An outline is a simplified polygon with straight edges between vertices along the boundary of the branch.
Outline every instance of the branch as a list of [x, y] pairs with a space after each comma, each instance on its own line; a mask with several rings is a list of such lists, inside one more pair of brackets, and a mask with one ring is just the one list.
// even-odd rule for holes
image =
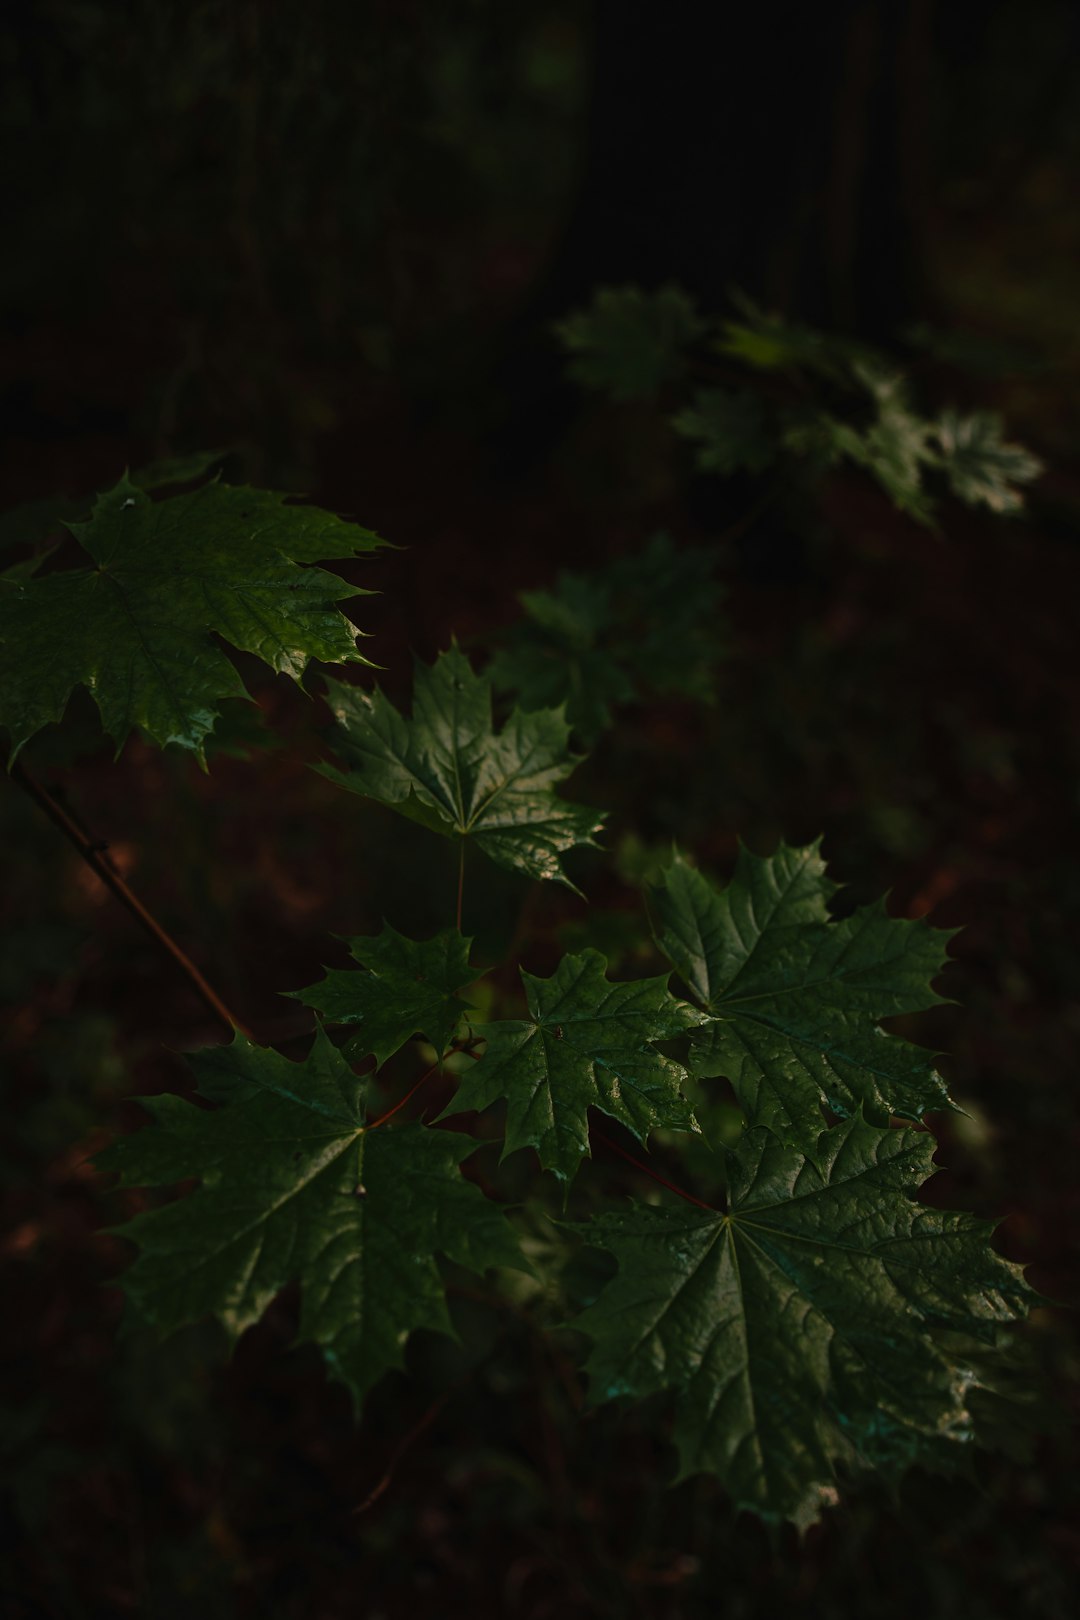
[[11, 775], [61, 831], [99, 878], [176, 963], [205, 1003], [223, 1023], [249, 1038], [253, 1038], [245, 1025], [233, 1014], [192, 961], [132, 891], [104, 852], [106, 846], [88, 836], [49, 792], [34, 777], [20, 760], [11, 768]]

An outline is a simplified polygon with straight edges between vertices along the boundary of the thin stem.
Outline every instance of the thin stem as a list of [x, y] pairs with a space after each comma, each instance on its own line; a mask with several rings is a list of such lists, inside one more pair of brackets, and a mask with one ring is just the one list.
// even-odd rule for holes
[[382, 1125], [397, 1113], [413, 1096], [428, 1079], [441, 1068], [441, 1058], [420, 1076], [420, 1077], [403, 1097], [387, 1111], [365, 1126], [365, 1131], [370, 1131]]
[[456, 916], [456, 928], [460, 934], [462, 927], [462, 916], [464, 869], [465, 846], [464, 838], [460, 839]]
[[701, 1209], [714, 1214], [719, 1212], [713, 1206], [709, 1205], [668, 1179], [645, 1163], [633, 1156], [601, 1132], [591, 1126], [591, 1135], [598, 1141], [635, 1167], [691, 1204]]
[[136, 896], [104, 852], [106, 846], [90, 838], [57, 801], [34, 777], [22, 762], [18, 760], [10, 773], [64, 835], [99, 878], [177, 964], [205, 1003], [225, 1024], [249, 1038], [253, 1038], [250, 1031], [230, 1010], [188, 956]]

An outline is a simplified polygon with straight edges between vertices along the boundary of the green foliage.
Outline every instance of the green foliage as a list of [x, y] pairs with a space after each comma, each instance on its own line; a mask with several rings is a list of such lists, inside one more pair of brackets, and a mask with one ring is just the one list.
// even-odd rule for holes
[[[146, 1102], [153, 1124], [115, 1142], [98, 1161], [129, 1187], [198, 1186], [145, 1208], [120, 1229], [139, 1251], [122, 1282], [135, 1316], [164, 1333], [213, 1317], [236, 1339], [290, 1283], [300, 1288], [299, 1339], [314, 1342], [359, 1405], [419, 1329], [452, 1334], [443, 1264], [483, 1273], [531, 1266], [502, 1210], [503, 1185], [524, 1201], [522, 1231], [545, 1276], [501, 1288], [515, 1312], [574, 1293], [557, 1276], [565, 1232], [550, 1182], [529, 1183], [526, 1149], [580, 1211], [595, 1212], [598, 1196], [585, 1173], [600, 1114], [669, 1157], [705, 1197], [655, 1173], [680, 1206], [624, 1205], [573, 1225], [618, 1264], [611, 1281], [595, 1273], [578, 1326], [594, 1341], [588, 1369], [593, 1400], [669, 1394], [682, 1473], [714, 1472], [739, 1506], [804, 1525], [834, 1496], [837, 1473], [861, 1465], [892, 1475], [914, 1461], [951, 1467], [978, 1433], [1013, 1446], [1021, 1376], [1007, 1329], [1031, 1299], [1017, 1269], [994, 1255], [980, 1222], [920, 1206], [913, 1193], [929, 1172], [933, 1138], [889, 1125], [951, 1104], [928, 1051], [882, 1029], [881, 1021], [933, 1006], [949, 934], [866, 905], [839, 920], [818, 844], [739, 856], [732, 882], [718, 889], [679, 856], [667, 865], [631, 834], [622, 842], [621, 875], [646, 886], [655, 940], [691, 999], [673, 997], [665, 975], [611, 981], [597, 938], [648, 973], [652, 958], [643, 927], [624, 911], [608, 910], [562, 959], [547, 979], [520, 968], [528, 1014], [477, 1018], [466, 996], [479, 977], [459, 925], [415, 941], [392, 927], [348, 941], [355, 964], [291, 994], [344, 1032], [340, 1051], [319, 1024], [309, 1056], [297, 1064], [243, 1036], [193, 1059], [201, 1103], [161, 1095]], [[378, 691], [329, 682], [338, 760], [323, 775], [459, 845], [467, 838], [504, 869], [570, 886], [561, 858], [593, 842], [604, 816], [555, 792], [579, 761], [569, 735], [595, 736], [620, 705], [666, 691], [708, 699], [725, 635], [712, 554], [656, 535], [642, 551], [522, 597], [525, 617], [479, 673], [456, 645], [416, 673], [410, 716]], [[210, 632], [298, 680], [310, 659], [359, 662], [354, 630], [333, 604], [355, 590], [310, 564], [375, 548], [376, 536], [280, 496], [216, 483], [157, 502], [128, 478], [68, 529], [95, 566], [52, 567], [50, 552], [0, 579], [8, 722], [16, 751], [86, 685], [118, 746], [134, 725], [157, 744], [179, 743], [202, 760], [210, 731], [242, 684]], [[871, 406], [859, 428], [830, 406], [807, 414], [714, 389], [677, 424], [718, 467], [764, 467], [766, 453], [791, 454], [858, 461], [915, 515], [927, 516], [925, 470], [947, 471], [966, 498], [1004, 509], [1031, 459], [1002, 441], [996, 419], [918, 418], [900, 378], [853, 350], [748, 315], [722, 339], [743, 361], [780, 374], [796, 366], [841, 393], [846, 378]], [[439, 1118], [480, 1114], [474, 1129], [515, 1159], [493, 1186], [460, 1170], [478, 1144], [464, 1130], [391, 1122], [423, 1081], [442, 1087]], [[367, 1086], [404, 1082], [417, 1035], [437, 1056], [396, 1102], [368, 1117]], [[475, 998], [500, 1014], [516, 1011], [497, 966]], [[198, 478], [206, 466], [188, 461], [148, 470], [142, 481]], [[502, 726], [492, 717], [495, 686], [521, 700]], [[520, 917], [509, 954], [530, 935]], [[378, 1082], [353, 1071], [374, 1061]], [[770, 447], [769, 421], [788, 437]]]
[[620, 1122], [642, 1142], [655, 1127], [696, 1130], [693, 1113], [679, 1090], [685, 1072], [679, 1064], [655, 1051], [655, 1043], [676, 1037], [699, 1021], [693, 1011], [669, 996], [666, 977], [613, 985], [606, 979], [606, 960], [597, 950], [564, 957], [552, 978], [543, 981], [521, 970], [530, 1014], [528, 1019], [482, 1024], [477, 1031], [487, 1042], [484, 1054], [463, 1080], [443, 1115], [487, 1108], [500, 1099], [507, 1103], [504, 1155], [524, 1147], [536, 1147], [541, 1165], [565, 1182], [571, 1180], [589, 1149], [587, 1109], [594, 1107]]
[[722, 591], [714, 577], [716, 554], [705, 547], [676, 547], [668, 534], [658, 532], [641, 551], [615, 559], [605, 570], [586, 575], [562, 571], [554, 590], [523, 592], [519, 598], [526, 616], [504, 634], [488, 670], [497, 689], [512, 692], [526, 709], [563, 706], [574, 731], [588, 743], [611, 725], [614, 708], [658, 693], [712, 699], [715, 663], [725, 650], [728, 631], [722, 608]]
[[679, 1476], [709, 1470], [722, 1479], [735, 1504], [776, 1519], [812, 1522], [835, 1496], [837, 1464], [870, 1466], [892, 1475], [918, 1460], [946, 1466], [974, 1437], [967, 1400], [978, 1379], [969, 1350], [998, 1343], [1003, 1325], [1024, 1314], [1033, 1297], [1020, 1272], [989, 1249], [987, 1223], [923, 1207], [912, 1196], [932, 1171], [933, 1139], [913, 1131], [878, 1129], [857, 1117], [824, 1131], [810, 1160], [762, 1128], [751, 1130], [729, 1158], [727, 1211], [642, 1207], [602, 1215], [580, 1228], [588, 1243], [607, 1249], [619, 1262], [618, 1274], [576, 1324], [595, 1341], [587, 1368], [594, 1401], [671, 1391], [675, 1399]]
[[[922, 413], [913, 401], [909, 382], [895, 362], [868, 345], [819, 331], [761, 310], [742, 294], [734, 295], [741, 319], [703, 320], [685, 297], [679, 339], [664, 350], [656, 338], [657, 316], [651, 301], [627, 287], [613, 304], [610, 289], [598, 292], [591, 307], [568, 318], [555, 328], [571, 357], [567, 367], [577, 382], [617, 398], [650, 393], [694, 368], [684, 351], [698, 343], [697, 370], [722, 372], [725, 385], [700, 387], [668, 418], [674, 431], [694, 444], [697, 467], [726, 477], [741, 472], [785, 478], [785, 464], [816, 477], [846, 461], [871, 476], [898, 509], [925, 525], [935, 521], [934, 483], [944, 483], [958, 500], [1006, 515], [1019, 511], [1024, 503], [1018, 487], [1038, 477], [1043, 466], [1028, 450], [1001, 442], [1001, 425], [994, 413], [945, 411], [937, 419]], [[670, 357], [665, 366], [655, 358], [661, 351]]]
[[678, 287], [669, 285], [651, 294], [635, 287], [599, 289], [589, 310], [577, 312], [554, 324], [554, 330], [571, 357], [568, 368], [571, 376], [582, 385], [604, 391], [612, 400], [625, 401], [650, 395], [667, 382], [679, 377], [684, 369], [684, 351], [702, 335], [706, 326], [695, 311], [692, 300]]
[[43, 727], [60, 719], [74, 688], [84, 685], [98, 704], [103, 726], [120, 748], [135, 726], [157, 745], [176, 744], [204, 760], [205, 741], [219, 715], [221, 700], [246, 692], [238, 670], [211, 639], [211, 632], [298, 681], [311, 659], [366, 662], [356, 649], [356, 630], [334, 605], [342, 598], [367, 593], [308, 563], [371, 551], [382, 543], [373, 533], [315, 508], [287, 504], [285, 495], [215, 482], [157, 503], [126, 477], [94, 503], [89, 521], [67, 525], [92, 565], [0, 581], [0, 720], [11, 733], [12, 757]]
[[937, 425], [937, 436], [951, 489], [959, 499], [972, 506], [983, 504], [998, 514], [1016, 513], [1022, 505], [1022, 499], [1014, 486], [1032, 481], [1042, 472], [1042, 464], [1024, 447], [1002, 441], [1002, 420], [996, 412], [980, 411], [965, 417], [953, 410], [944, 411]]
[[728, 1077], [748, 1117], [812, 1159], [822, 1126], [821, 1105], [842, 1116], [865, 1109], [869, 1117], [885, 1123], [891, 1114], [918, 1120], [928, 1110], [948, 1106], [948, 1095], [927, 1051], [882, 1031], [880, 1018], [921, 1010], [942, 1000], [929, 986], [944, 964], [949, 932], [888, 916], [883, 903], [864, 907], [838, 923], [829, 919], [827, 904], [836, 887], [828, 878], [816, 843], [797, 850], [781, 845], [773, 857], [761, 858], [741, 849], [732, 883], [720, 891], [683, 861], [676, 861], [649, 894], [658, 944], [709, 1019], [695, 1034], [689, 1065], [697, 1077]]
[[593, 844], [604, 818], [591, 809], [562, 800], [553, 789], [579, 762], [569, 749], [569, 728], [562, 710], [515, 711], [500, 732], [493, 731], [491, 678], [476, 674], [456, 645], [440, 656], [433, 667], [416, 666], [412, 716], [406, 720], [384, 695], [330, 681], [330, 702], [336, 720], [335, 747], [348, 769], [322, 768], [325, 775], [350, 791], [374, 799], [450, 838], [469, 839], [499, 865], [537, 879], [557, 881], [572, 887], [561, 866], [560, 855], [576, 846]]
[[349, 951], [367, 972], [333, 969], [318, 984], [291, 994], [321, 1013], [330, 1023], [362, 1026], [345, 1044], [344, 1053], [350, 1060], [373, 1055], [378, 1068], [418, 1032], [424, 1034], [440, 1055], [446, 1051], [468, 1006], [456, 994], [479, 976], [468, 964], [470, 942], [454, 929], [444, 930], [428, 941], [416, 942], [405, 938], [387, 924], [378, 936], [350, 939]]
[[321, 1032], [306, 1062], [297, 1065], [238, 1036], [230, 1046], [202, 1053], [193, 1060], [201, 1095], [219, 1106], [206, 1110], [167, 1095], [145, 1101], [155, 1124], [107, 1149], [98, 1162], [128, 1185], [159, 1187], [195, 1177], [202, 1183], [196, 1192], [138, 1215], [120, 1229], [140, 1250], [124, 1278], [124, 1289], [140, 1315], [166, 1334], [212, 1313], [234, 1339], [259, 1320], [275, 1296], [291, 1281], [303, 1290], [298, 1339], [318, 1343], [334, 1376], [347, 1385], [357, 1404], [387, 1370], [403, 1365], [403, 1345], [416, 1328], [453, 1333], [436, 1258], [440, 1254], [474, 1271], [525, 1264], [501, 1211], [460, 1174], [458, 1166], [475, 1146], [468, 1138], [409, 1125], [372, 1131], [365, 1128], [363, 1085]]

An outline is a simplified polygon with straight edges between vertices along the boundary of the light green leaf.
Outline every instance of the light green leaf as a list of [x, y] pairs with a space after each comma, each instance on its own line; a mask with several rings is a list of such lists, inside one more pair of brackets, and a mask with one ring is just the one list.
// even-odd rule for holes
[[569, 1183], [583, 1157], [589, 1156], [588, 1109], [593, 1106], [621, 1123], [642, 1141], [658, 1126], [694, 1132], [697, 1128], [690, 1106], [681, 1095], [682, 1066], [657, 1052], [652, 1043], [676, 1037], [699, 1021], [694, 1013], [668, 994], [666, 976], [612, 985], [606, 978], [606, 959], [595, 949], [564, 957], [552, 978], [543, 981], [521, 970], [530, 1014], [528, 1020], [495, 1022], [479, 1026], [476, 1033], [488, 1041], [484, 1055], [462, 1076], [460, 1087], [441, 1117], [467, 1110], [482, 1110], [503, 1099], [507, 1105], [504, 1156], [522, 1147], [536, 1147], [542, 1166]]
[[[718, 1475], [737, 1507], [806, 1525], [836, 1496], [833, 1480], [839, 1463], [873, 1467], [889, 1474], [969, 1448], [975, 1431], [967, 1402], [987, 1373], [987, 1348], [999, 1344], [1003, 1325], [1023, 1315], [1034, 1298], [1019, 1269], [990, 1250], [986, 1222], [918, 1205], [913, 1193], [932, 1171], [933, 1138], [910, 1130], [878, 1129], [855, 1117], [822, 1134], [813, 1164], [765, 1130], [749, 1131], [729, 1160], [730, 1210], [713, 1214], [690, 1207], [633, 1207], [578, 1227], [589, 1244], [608, 1250], [618, 1260], [618, 1273], [575, 1324], [595, 1341], [588, 1365], [592, 1400], [673, 1393], [680, 1478], [706, 1470]], [[966, 1342], [982, 1348], [969, 1359], [957, 1347]]]
[[440, 1055], [445, 1052], [468, 1005], [455, 994], [479, 976], [467, 962], [471, 941], [450, 928], [423, 942], [411, 941], [386, 924], [379, 936], [352, 938], [348, 943], [352, 956], [369, 971], [329, 970], [320, 983], [290, 994], [323, 1014], [332, 1023], [362, 1026], [346, 1044], [343, 1051], [350, 1060], [374, 1054], [378, 1068], [417, 1032], [425, 1035]]
[[999, 515], [1012, 515], [1021, 510], [1024, 503], [1022, 493], [1012, 486], [1032, 481], [1044, 471], [1042, 462], [1021, 445], [1003, 441], [1003, 422], [997, 413], [984, 410], [965, 415], [953, 410], [943, 412], [936, 426], [936, 434], [946, 475], [953, 494], [968, 505], [984, 505]]
[[787, 1142], [812, 1155], [822, 1126], [821, 1105], [842, 1116], [864, 1109], [882, 1123], [892, 1114], [918, 1120], [927, 1110], [949, 1106], [947, 1091], [927, 1051], [880, 1030], [880, 1018], [921, 1010], [942, 1000], [929, 986], [945, 962], [949, 931], [932, 929], [923, 922], [890, 918], [882, 903], [861, 908], [840, 923], [828, 920], [827, 902], [836, 887], [826, 876], [817, 843], [796, 850], [782, 845], [773, 856], [763, 859], [741, 849], [732, 883], [721, 892], [680, 859], [649, 894], [657, 942], [710, 1020], [694, 1034], [690, 1068], [698, 1077], [727, 1076], [752, 1123], [766, 1125]]
[[156, 503], [127, 478], [97, 500], [88, 522], [68, 525], [93, 564], [8, 583], [0, 591], [0, 721], [12, 734], [12, 758], [41, 727], [60, 719], [74, 687], [84, 684], [97, 703], [104, 726], [120, 748], [134, 726], [162, 747], [170, 743], [191, 750], [201, 760], [222, 699], [245, 694], [238, 670], [212, 640], [212, 633], [298, 680], [310, 660], [369, 662], [357, 652], [355, 629], [334, 605], [341, 599], [365, 592], [318, 568], [298, 565], [370, 551], [382, 543], [375, 534], [318, 509], [287, 504], [285, 495], [216, 483]]
[[562, 710], [515, 711], [497, 735], [492, 726], [491, 677], [475, 674], [456, 645], [440, 656], [433, 667], [416, 666], [412, 717], [407, 719], [377, 690], [373, 693], [329, 681], [329, 702], [338, 723], [334, 746], [348, 768], [321, 767], [322, 773], [349, 790], [382, 803], [450, 838], [469, 838], [496, 863], [534, 878], [559, 881], [573, 888], [562, 869], [560, 855], [573, 847], [591, 844], [604, 819], [601, 814], [557, 797], [553, 785], [568, 776], [580, 759], [569, 751], [569, 729]]
[[416, 1328], [453, 1333], [436, 1258], [440, 1254], [478, 1273], [492, 1266], [527, 1267], [500, 1209], [460, 1175], [458, 1165], [477, 1145], [469, 1138], [414, 1125], [365, 1131], [361, 1083], [321, 1031], [306, 1062], [293, 1063], [242, 1038], [193, 1059], [201, 1093], [221, 1106], [208, 1111], [167, 1095], [145, 1101], [156, 1123], [110, 1147], [97, 1161], [103, 1169], [119, 1171], [125, 1186], [162, 1185], [197, 1176], [202, 1184], [190, 1195], [139, 1215], [118, 1230], [138, 1246], [139, 1256], [123, 1277], [123, 1288], [138, 1313], [165, 1333], [213, 1314], [235, 1338], [260, 1319], [275, 1296], [291, 1282], [302, 1288], [298, 1340], [318, 1343], [334, 1376], [348, 1386], [358, 1406], [385, 1371], [402, 1365], [405, 1341]]

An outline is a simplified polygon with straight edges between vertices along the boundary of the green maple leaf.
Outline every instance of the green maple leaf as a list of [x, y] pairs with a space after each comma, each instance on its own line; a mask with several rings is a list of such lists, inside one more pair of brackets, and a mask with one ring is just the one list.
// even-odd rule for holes
[[795, 850], [782, 844], [774, 855], [763, 859], [741, 849], [732, 883], [721, 892], [680, 859], [649, 894], [657, 942], [710, 1020], [694, 1034], [690, 1068], [698, 1077], [727, 1076], [752, 1123], [765, 1125], [811, 1155], [822, 1126], [821, 1104], [844, 1116], [864, 1108], [882, 1123], [892, 1114], [918, 1120], [927, 1110], [949, 1106], [948, 1093], [927, 1051], [879, 1029], [878, 1019], [923, 1009], [943, 1000], [929, 986], [943, 965], [950, 932], [887, 916], [883, 903], [864, 907], [842, 921], [830, 921], [827, 903], [836, 886], [827, 878], [817, 843]]
[[476, 980], [479, 972], [467, 962], [471, 942], [454, 929], [446, 929], [429, 940], [415, 942], [385, 925], [380, 935], [356, 937], [347, 942], [352, 955], [367, 971], [331, 969], [318, 984], [290, 993], [334, 1023], [363, 1026], [343, 1047], [348, 1059], [375, 1055], [377, 1068], [418, 1032], [424, 1034], [440, 1055], [449, 1047], [458, 1024], [469, 1008], [455, 993]]
[[765, 470], [775, 460], [776, 442], [769, 430], [763, 401], [754, 394], [720, 388], [697, 389], [691, 404], [672, 417], [671, 425], [678, 434], [696, 442], [696, 462], [701, 469], [729, 476], [742, 469], [755, 474]]
[[658, 1126], [695, 1132], [697, 1124], [679, 1088], [685, 1072], [677, 1063], [656, 1051], [653, 1043], [675, 1037], [698, 1022], [696, 1015], [669, 995], [666, 976], [613, 985], [606, 979], [606, 960], [598, 951], [565, 956], [552, 977], [543, 981], [521, 970], [530, 1016], [527, 1020], [499, 1021], [478, 1026], [476, 1033], [488, 1041], [484, 1054], [462, 1077], [460, 1087], [441, 1117], [467, 1110], [482, 1110], [502, 1099], [508, 1106], [503, 1156], [523, 1147], [536, 1147], [542, 1166], [569, 1183], [582, 1158], [589, 1155], [588, 1109], [593, 1106], [621, 1123], [642, 1141]]
[[605, 644], [615, 625], [611, 585], [604, 576], [593, 578], [563, 571], [554, 590], [521, 592], [519, 598], [526, 616], [507, 633], [505, 644], [497, 650], [488, 669], [496, 689], [515, 693], [525, 710], [565, 707], [567, 719], [581, 737], [589, 742], [612, 723], [612, 707], [632, 700], [635, 686], [624, 668]]
[[469, 838], [499, 865], [533, 878], [559, 881], [573, 888], [562, 869], [560, 855], [572, 847], [592, 844], [604, 818], [594, 810], [560, 799], [553, 789], [580, 761], [569, 749], [569, 728], [562, 710], [514, 711], [500, 732], [493, 731], [491, 677], [475, 674], [456, 645], [441, 655], [433, 667], [416, 666], [412, 717], [406, 720], [384, 695], [329, 681], [329, 703], [338, 722], [335, 749], [350, 769], [319, 767], [325, 775], [349, 790], [381, 802], [448, 838]]
[[1013, 515], [1023, 507], [1023, 495], [1012, 486], [1032, 481], [1040, 475], [1044, 465], [1023, 446], [1003, 441], [1001, 417], [996, 413], [985, 410], [964, 415], [954, 410], [944, 411], [935, 429], [950, 489], [959, 499], [969, 505], [984, 505], [999, 515]]
[[806, 1524], [836, 1495], [832, 1485], [837, 1463], [869, 1465], [891, 1474], [918, 1462], [940, 1463], [971, 1444], [975, 1431], [966, 1400], [979, 1383], [989, 1350], [1034, 1298], [1019, 1269], [990, 1250], [988, 1223], [915, 1203], [914, 1191], [932, 1172], [934, 1140], [909, 1129], [879, 1129], [856, 1117], [822, 1133], [815, 1165], [762, 1129], [749, 1132], [728, 1159], [729, 1211], [639, 1206], [579, 1226], [588, 1243], [614, 1254], [619, 1272], [575, 1324], [595, 1341], [588, 1365], [592, 1400], [673, 1392], [680, 1478], [706, 1470], [719, 1476], [737, 1507]]
[[12, 734], [12, 758], [39, 729], [60, 719], [74, 687], [84, 685], [96, 700], [104, 727], [120, 748], [134, 726], [159, 745], [176, 744], [204, 758], [204, 740], [218, 718], [220, 700], [246, 694], [238, 670], [211, 639], [211, 632], [298, 681], [310, 660], [369, 662], [357, 653], [355, 629], [334, 605], [342, 598], [367, 593], [318, 568], [297, 566], [371, 550], [383, 543], [372, 533], [316, 508], [288, 504], [282, 494], [214, 483], [155, 503], [128, 478], [97, 499], [88, 522], [68, 525], [93, 564], [0, 584], [0, 720]]
[[492, 1266], [527, 1268], [502, 1211], [461, 1175], [458, 1165], [477, 1145], [469, 1138], [414, 1125], [365, 1131], [361, 1083], [321, 1031], [306, 1062], [293, 1063], [238, 1036], [230, 1046], [204, 1052], [193, 1060], [202, 1095], [221, 1105], [209, 1111], [168, 1095], [145, 1100], [155, 1124], [114, 1144], [97, 1161], [129, 1186], [163, 1185], [197, 1176], [202, 1184], [191, 1194], [137, 1216], [118, 1230], [140, 1249], [123, 1279], [124, 1290], [140, 1316], [166, 1333], [213, 1314], [234, 1339], [259, 1320], [275, 1296], [289, 1283], [301, 1284], [299, 1340], [319, 1344], [334, 1376], [348, 1386], [357, 1404], [387, 1369], [402, 1366], [405, 1339], [418, 1328], [453, 1334], [436, 1258], [440, 1254], [478, 1273]]
[[617, 558], [594, 576], [562, 571], [553, 590], [520, 593], [526, 618], [511, 628], [489, 667], [496, 687], [515, 692], [525, 708], [565, 705], [567, 717], [580, 737], [589, 742], [612, 723], [612, 709], [654, 692], [684, 694], [707, 702], [713, 695], [712, 668], [727, 639], [721, 609], [722, 591], [713, 577], [717, 554], [706, 547], [676, 547], [667, 533], [655, 533], [640, 551]]
[[669, 381], [681, 375], [685, 367], [684, 352], [706, 329], [689, 296], [678, 287], [671, 284], [649, 294], [637, 286], [599, 289], [588, 309], [577, 311], [554, 324], [554, 331], [571, 357], [567, 368], [570, 376], [582, 385], [606, 392], [612, 400], [623, 401], [648, 396]]

